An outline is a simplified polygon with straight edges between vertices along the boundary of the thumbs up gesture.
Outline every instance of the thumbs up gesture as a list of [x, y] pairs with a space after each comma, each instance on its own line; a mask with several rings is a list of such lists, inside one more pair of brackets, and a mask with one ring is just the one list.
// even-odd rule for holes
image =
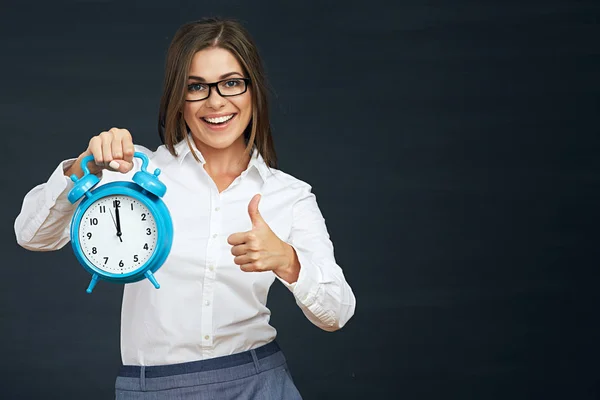
[[279, 239], [262, 217], [258, 209], [261, 195], [257, 194], [251, 200], [248, 206], [248, 213], [253, 226], [250, 231], [231, 234], [228, 238], [228, 243], [232, 246], [231, 253], [235, 256], [234, 261], [244, 272], [257, 272], [272, 271], [280, 277], [290, 283], [296, 282], [299, 273], [300, 267], [295, 250], [288, 244]]

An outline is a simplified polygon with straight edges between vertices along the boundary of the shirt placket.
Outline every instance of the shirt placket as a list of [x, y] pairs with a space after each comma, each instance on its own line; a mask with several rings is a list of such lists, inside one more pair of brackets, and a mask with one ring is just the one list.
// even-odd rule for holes
[[214, 290], [219, 248], [219, 242], [222, 238], [221, 199], [217, 190], [213, 188], [211, 191], [211, 204], [209, 230], [209, 235], [206, 252], [206, 259], [203, 290], [202, 307], [202, 319], [201, 323], [202, 331], [202, 344], [207, 350], [213, 346], [214, 327], [213, 324], [213, 308]]

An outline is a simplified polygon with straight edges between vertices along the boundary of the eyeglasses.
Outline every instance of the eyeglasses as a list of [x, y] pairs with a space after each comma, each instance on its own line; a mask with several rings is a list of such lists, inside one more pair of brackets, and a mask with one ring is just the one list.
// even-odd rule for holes
[[231, 78], [212, 83], [192, 83], [187, 85], [186, 96], [185, 101], [192, 102], [203, 100], [209, 97], [211, 92], [211, 88], [215, 88], [220, 96], [224, 97], [228, 97], [240, 95], [246, 92], [250, 82], [250, 78]]

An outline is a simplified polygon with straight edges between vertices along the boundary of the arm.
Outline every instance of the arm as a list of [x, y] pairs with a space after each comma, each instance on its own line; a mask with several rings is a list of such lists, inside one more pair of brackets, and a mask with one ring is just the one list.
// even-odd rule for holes
[[71, 217], [76, 207], [67, 200], [68, 191], [74, 186], [71, 180], [65, 176], [65, 171], [69, 169], [75, 160], [73, 159], [61, 163], [52, 174], [46, 183], [40, 184], [34, 188], [25, 196], [21, 211], [17, 217], [14, 226], [17, 242], [21, 246], [29, 250], [38, 251], [48, 251], [61, 249], [70, 240], [69, 233]]
[[301, 198], [293, 205], [293, 226], [287, 242], [292, 248], [291, 256], [293, 260], [300, 268], [297, 281], [290, 284], [281, 278], [277, 277], [295, 296], [296, 302], [308, 319], [317, 326], [326, 331], [334, 331], [343, 327], [354, 314], [356, 300], [351, 288], [346, 281], [342, 270], [335, 261], [333, 247], [322, 215], [317, 204], [316, 199], [309, 185], [303, 192]]
[[[114, 171], [126, 174], [130, 172], [133, 166], [133, 156], [135, 150], [129, 130], [113, 128], [108, 131], [101, 133], [90, 140], [88, 147], [76, 160], [69, 160], [60, 164], [46, 183], [39, 185], [33, 189], [25, 196], [20, 214], [17, 216], [14, 226], [17, 242], [21, 246], [32, 251], [48, 251], [61, 249], [70, 239], [70, 222], [77, 205], [70, 203], [67, 196], [74, 183], [68, 177], [73, 174], [80, 178], [83, 174], [80, 164], [84, 157], [93, 154], [95, 163], [88, 163], [89, 172], [101, 177], [105, 169], [110, 167]], [[107, 183], [105, 178], [100, 184]]]

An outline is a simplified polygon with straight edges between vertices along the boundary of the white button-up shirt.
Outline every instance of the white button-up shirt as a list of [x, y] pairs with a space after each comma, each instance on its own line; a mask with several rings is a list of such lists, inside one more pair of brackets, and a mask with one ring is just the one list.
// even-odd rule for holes
[[[312, 323], [328, 332], [339, 329], [352, 317], [355, 307], [355, 297], [334, 257], [333, 246], [310, 185], [278, 170], [269, 168], [256, 150], [246, 170], [221, 193], [204, 168], [205, 160], [195, 147], [191, 150], [185, 141], [176, 145], [177, 157], [172, 156], [163, 145], [154, 152], [138, 145], [135, 150], [145, 153], [150, 159], [148, 171], [161, 168], [160, 180], [166, 184], [167, 192], [163, 199], [171, 214], [174, 229], [172, 249], [166, 261], [155, 275], [161, 286], [158, 290], [147, 280], [124, 285], [121, 322], [121, 350], [123, 363], [130, 365], [163, 365], [199, 360], [242, 352], [265, 344], [275, 339], [276, 331], [269, 323], [270, 312], [266, 305], [269, 288], [277, 278], [293, 293], [299, 307]], [[67, 160], [59, 165], [47, 182], [32, 189], [25, 197], [21, 212], [14, 223], [17, 242], [26, 249], [43, 251], [60, 249], [69, 242], [71, 218], [76, 207], [67, 200], [67, 194], [74, 184], [64, 174], [74, 160]], [[298, 282], [289, 284], [271, 272], [244, 272], [234, 263], [227, 237], [233, 233], [249, 231], [253, 227], [247, 210], [251, 198], [258, 193], [263, 194], [258, 207], [261, 215], [276, 235], [295, 249], [301, 266]], [[142, 164], [136, 159], [134, 169], [126, 175], [105, 170], [101, 175], [101, 185], [116, 180], [129, 180]], [[202, 162], [195, 160], [190, 152], [194, 150]]]

